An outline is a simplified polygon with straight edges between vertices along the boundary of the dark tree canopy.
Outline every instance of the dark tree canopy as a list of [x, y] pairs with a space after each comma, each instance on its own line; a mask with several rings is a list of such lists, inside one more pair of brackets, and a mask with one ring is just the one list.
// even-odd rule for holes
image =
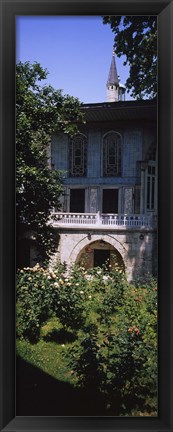
[[126, 82], [127, 91], [131, 91], [131, 95], [136, 98], [141, 99], [145, 97], [153, 98], [157, 96], [157, 16], [103, 16], [103, 24], [110, 24], [112, 30], [115, 35], [114, 40], [114, 44], [115, 52], [118, 57], [125, 55], [125, 60], [124, 65], [129, 64], [130, 68], [129, 77]]
[[53, 207], [59, 208], [59, 197], [62, 190], [62, 174], [48, 166], [48, 151], [50, 144], [51, 136], [54, 131], [62, 131], [71, 136], [77, 132], [77, 124], [82, 121], [82, 116], [80, 110], [80, 105], [79, 100], [68, 95], [63, 96], [61, 90], [55, 90], [50, 86], [45, 85], [41, 86], [40, 82], [46, 79], [48, 73], [37, 62], [32, 65], [28, 62], [24, 64], [20, 62], [17, 66], [16, 77], [16, 200], [17, 208], [16, 215], [18, 231], [19, 236], [24, 235], [29, 232], [34, 234], [38, 248], [42, 257], [47, 258], [54, 245], [53, 231], [47, 223]]

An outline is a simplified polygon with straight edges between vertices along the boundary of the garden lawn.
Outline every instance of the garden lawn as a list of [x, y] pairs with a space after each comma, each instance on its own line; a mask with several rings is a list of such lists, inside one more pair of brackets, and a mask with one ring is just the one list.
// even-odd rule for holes
[[[76, 381], [69, 368], [66, 354], [67, 354], [70, 346], [71, 348], [73, 345], [72, 341], [71, 343], [56, 342], [55, 331], [55, 320], [50, 320], [49, 325], [54, 325], [54, 333], [51, 341], [51, 334], [49, 331], [48, 335], [49, 341], [43, 340], [45, 339], [41, 337], [37, 343], [33, 344], [26, 340], [17, 340], [16, 345], [16, 354], [26, 361], [30, 363], [56, 379], [61, 381], [68, 382], [74, 385]], [[57, 323], [57, 336], [59, 330], [60, 330]]]

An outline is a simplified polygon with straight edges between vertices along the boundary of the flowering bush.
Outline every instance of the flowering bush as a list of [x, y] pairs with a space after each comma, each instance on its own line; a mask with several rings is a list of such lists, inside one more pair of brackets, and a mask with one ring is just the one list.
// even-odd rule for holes
[[56, 282], [57, 275], [53, 271], [49, 271], [41, 267], [37, 264], [34, 268], [25, 268], [17, 272], [16, 295], [17, 302], [16, 309], [16, 326], [17, 336], [27, 338], [32, 341], [35, 341], [39, 339], [41, 326], [51, 315], [58, 301], [57, 280]]
[[[116, 276], [114, 280], [112, 275], [107, 279], [102, 280], [108, 282], [104, 292], [102, 290], [102, 305], [100, 310], [100, 314], [95, 322], [95, 332], [90, 332], [88, 337], [85, 327], [81, 337], [80, 342], [72, 349], [71, 356], [72, 368], [77, 372], [80, 385], [89, 386], [93, 378], [100, 394], [104, 395], [106, 411], [110, 415], [123, 415], [127, 414], [131, 415], [133, 409], [137, 408], [137, 412], [146, 412], [150, 415], [157, 415], [157, 291], [155, 279], [152, 279], [145, 285], [141, 287], [128, 285], [123, 275], [119, 276], [121, 296], [116, 294]], [[98, 325], [101, 321], [102, 325]]]
[[[109, 333], [105, 342], [105, 362], [107, 366], [106, 379], [106, 392], [108, 399], [108, 403], [110, 407], [110, 411], [119, 406], [119, 410], [122, 414], [126, 413], [136, 406], [149, 413], [153, 412], [156, 414], [157, 406], [156, 402], [157, 396], [157, 315], [156, 293], [151, 286], [136, 289], [127, 285], [123, 297], [124, 303], [117, 313], [117, 317], [115, 323], [115, 328], [109, 326]], [[151, 303], [154, 304], [151, 310]]]
[[35, 267], [31, 268], [28, 267], [18, 271], [17, 276], [16, 292], [17, 306], [16, 305], [17, 318], [16, 322], [17, 328], [17, 336], [27, 338], [33, 341], [37, 341], [40, 335], [40, 330], [42, 325], [51, 315], [56, 314], [62, 324], [66, 327], [71, 327], [73, 330], [79, 328], [85, 321], [87, 309], [84, 306], [85, 301], [89, 296], [87, 293], [87, 281], [84, 277], [79, 268], [72, 268], [69, 276], [66, 275], [66, 268], [63, 266], [59, 266], [58, 270], [44, 269], [37, 264]]
[[69, 327], [75, 330], [79, 329], [84, 323], [86, 318], [87, 310], [87, 305], [85, 308], [85, 304], [88, 297], [87, 286], [87, 281], [84, 276], [80, 268], [76, 266], [72, 267], [69, 275], [60, 280], [61, 286], [59, 290], [59, 298], [55, 309], [57, 316], [61, 322], [65, 327]]

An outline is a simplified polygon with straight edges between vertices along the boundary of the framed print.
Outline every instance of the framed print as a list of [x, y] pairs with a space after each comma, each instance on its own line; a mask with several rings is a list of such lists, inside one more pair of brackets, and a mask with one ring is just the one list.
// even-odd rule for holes
[[[2, 32], [1, 55], [1, 132], [1, 198], [1, 317], [1, 431], [22, 430], [153, 430], [172, 431], [172, 309], [172, 161], [172, 43], [173, 1], [133, 2], [129, 1], [91, 2], [30, 1], [22, 2], [1, 0], [1, 24]], [[145, 17], [149, 17], [154, 39], [157, 30], [156, 53], [151, 62], [145, 53], [145, 43], [141, 52], [138, 38], [139, 62], [148, 66], [148, 73], [135, 80], [136, 68], [130, 76], [137, 89], [129, 100], [125, 98], [126, 90], [121, 76], [123, 68], [111, 45], [110, 62], [106, 64], [105, 97], [100, 95], [101, 69], [99, 79], [95, 76], [93, 51], [97, 44], [96, 29], [102, 18], [115, 32], [116, 24], [110, 17], [126, 16], [127, 37], [134, 40]], [[32, 41], [32, 47], [41, 41], [40, 49], [51, 55], [54, 65], [67, 57], [66, 67], [57, 69], [65, 90], [57, 92], [48, 84], [47, 71], [27, 51], [28, 34]], [[53, 50], [56, 27], [61, 20], [60, 43]], [[87, 81], [83, 69], [90, 60], [92, 74]], [[150, 63], [154, 65], [158, 83], [151, 81]], [[133, 31], [130, 36], [130, 17], [138, 17]], [[48, 245], [55, 240], [58, 247], [48, 255]], [[85, 103], [80, 108], [78, 100], [68, 95], [70, 91]], [[148, 99], [145, 93], [146, 81], [153, 97]], [[119, 38], [119, 50], [126, 46]], [[102, 55], [107, 48], [105, 35]], [[58, 126], [52, 135], [52, 126], [55, 122]], [[141, 32], [147, 36], [147, 25]], [[40, 88], [41, 79], [47, 80]], [[75, 59], [74, 43], [78, 54]], [[79, 78], [74, 76], [78, 68]], [[43, 166], [47, 157], [48, 166]], [[44, 264], [49, 257], [49, 266]]]

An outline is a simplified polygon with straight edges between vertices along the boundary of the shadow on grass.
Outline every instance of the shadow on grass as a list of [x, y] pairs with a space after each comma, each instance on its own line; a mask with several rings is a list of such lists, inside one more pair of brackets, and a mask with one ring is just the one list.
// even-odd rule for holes
[[89, 393], [75, 388], [70, 384], [55, 379], [36, 367], [18, 357], [16, 363], [16, 415], [19, 416], [101, 416], [105, 415], [103, 401], [99, 395], [94, 391]]
[[43, 337], [44, 340], [48, 342], [56, 342], [60, 344], [64, 343], [68, 343], [73, 342], [76, 340], [76, 335], [73, 333], [62, 328], [57, 330], [55, 329], [53, 330]]

